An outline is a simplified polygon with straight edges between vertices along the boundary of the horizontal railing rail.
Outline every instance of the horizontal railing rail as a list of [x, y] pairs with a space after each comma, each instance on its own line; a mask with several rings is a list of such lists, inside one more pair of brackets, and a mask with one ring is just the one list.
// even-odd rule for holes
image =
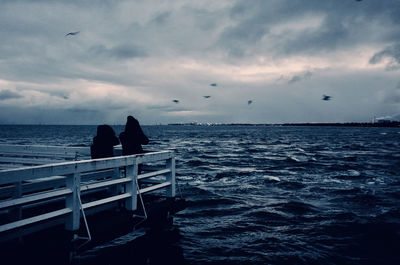
[[0, 169], [17, 168], [24, 166], [30, 166], [64, 162], [77, 160], [81, 160], [90, 158], [90, 147], [73, 147], [55, 146], [33, 145], [20, 145], [0, 144]]
[[[137, 195], [143, 193], [154, 191], [166, 187], [166, 197], [175, 197], [175, 159], [172, 151], [161, 151], [135, 155], [65, 162], [0, 170], [0, 214], [6, 215], [5, 222], [0, 222], [0, 233], [12, 231], [59, 217], [65, 225], [66, 229], [75, 231], [79, 229], [81, 215], [83, 210], [109, 205], [114, 202], [123, 201], [126, 209], [133, 211], [137, 209]], [[69, 148], [74, 149], [72, 153], [80, 150], [85, 155], [89, 148], [73, 147], [35, 147], [25, 148], [17, 145], [16, 149], [24, 153], [31, 152], [45, 153], [42, 148], [46, 151], [70, 154]], [[158, 169], [154, 171], [138, 173], [139, 164], [164, 162], [163, 169]], [[142, 179], [147, 179], [157, 177], [153, 185], [138, 187], [137, 183]], [[104, 197], [91, 197], [91, 192], [104, 191]], [[57, 206], [53, 206], [53, 202], [61, 202]], [[43, 209], [50, 209], [44, 213]]]

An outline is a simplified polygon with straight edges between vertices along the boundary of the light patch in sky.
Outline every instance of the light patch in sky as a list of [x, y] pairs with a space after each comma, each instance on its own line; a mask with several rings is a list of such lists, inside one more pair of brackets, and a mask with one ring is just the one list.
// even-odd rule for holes
[[282, 23], [275, 25], [271, 28], [271, 34], [276, 35], [290, 34], [294, 33], [308, 30], [311, 31], [316, 30], [321, 26], [324, 21], [324, 16], [323, 14], [317, 15], [319, 14], [311, 14], [303, 17], [294, 19], [289, 21], [283, 21]]

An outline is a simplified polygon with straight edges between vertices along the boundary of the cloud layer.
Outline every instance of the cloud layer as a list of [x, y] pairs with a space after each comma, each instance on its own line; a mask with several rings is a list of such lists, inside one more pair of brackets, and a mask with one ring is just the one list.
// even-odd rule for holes
[[[260, 123], [369, 121], [375, 116], [397, 116], [400, 112], [398, 88], [400, 64], [400, 2], [396, 0], [366, 1], [307, 0], [203, 1], [30, 1], [0, 1], [0, 33], [3, 37], [0, 43], [0, 123], [59, 123], [75, 124], [124, 123], [127, 114], [136, 116], [145, 124], [198, 121], [203, 122], [241, 122]], [[320, 101], [323, 94], [334, 96], [330, 102]], [[78, 35], [64, 36], [69, 32], [77, 31]], [[250, 106], [248, 100], [254, 100]]]

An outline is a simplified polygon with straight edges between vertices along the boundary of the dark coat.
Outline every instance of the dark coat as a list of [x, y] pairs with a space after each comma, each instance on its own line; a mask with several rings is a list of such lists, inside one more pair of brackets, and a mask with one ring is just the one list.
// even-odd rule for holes
[[112, 157], [114, 156], [113, 147], [114, 146], [119, 144], [119, 141], [115, 134], [114, 130], [108, 125], [100, 125], [97, 129], [97, 134], [93, 139], [93, 143], [91, 146], [91, 155], [92, 159], [101, 158]]
[[137, 120], [131, 116], [128, 116], [127, 122], [125, 127], [125, 131], [120, 134], [119, 137], [120, 140], [122, 145], [122, 154], [125, 155], [129, 155], [142, 153], [144, 152], [141, 144], [145, 145], [149, 143], [149, 139], [148, 138], [143, 132]]

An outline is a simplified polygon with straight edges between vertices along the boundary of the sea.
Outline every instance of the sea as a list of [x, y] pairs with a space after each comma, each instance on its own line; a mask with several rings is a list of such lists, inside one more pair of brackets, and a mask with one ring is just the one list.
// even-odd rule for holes
[[[187, 199], [187, 208], [174, 216], [175, 240], [165, 241], [165, 247], [180, 256], [181, 264], [377, 264], [400, 264], [400, 128], [276, 126], [199, 126], [156, 125], [142, 127], [150, 142], [144, 149], [153, 151], [174, 150], [176, 157], [176, 174], [178, 185], [178, 195]], [[89, 146], [96, 133], [96, 126], [0, 125], [0, 144], [30, 144], [71, 146]], [[107, 247], [119, 250], [118, 255], [127, 255], [125, 259], [119, 259], [118, 264], [136, 264], [129, 253], [134, 235], [129, 234], [107, 243], [90, 254], [101, 257]], [[116, 133], [122, 132], [124, 126], [113, 126]], [[171, 260], [165, 259], [163, 264], [172, 264]], [[150, 257], [145, 263], [155, 264]], [[86, 264], [83, 258], [80, 264]]]

